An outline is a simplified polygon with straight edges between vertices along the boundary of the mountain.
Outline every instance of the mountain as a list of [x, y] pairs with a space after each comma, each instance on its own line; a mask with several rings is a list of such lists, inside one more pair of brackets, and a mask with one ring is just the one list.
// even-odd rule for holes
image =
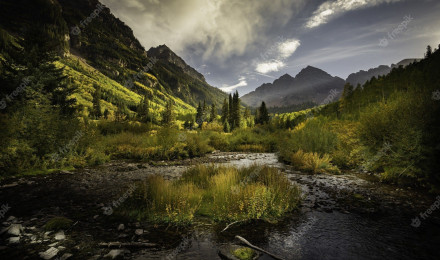
[[331, 90], [334, 89], [341, 93], [343, 89], [345, 82], [344, 80], [338, 77], [334, 77], [322, 70], [311, 66], [309, 66], [301, 70], [294, 78], [288, 74], [283, 75], [272, 83], [263, 84], [254, 91], [247, 94], [242, 97], [244, 103], [252, 107], [256, 107], [260, 105], [263, 100], [266, 103], [268, 107], [283, 107], [307, 103], [311, 103], [320, 104], [328, 97]]
[[104, 6], [97, 0], [37, 0], [33, 1], [23, 0], [1, 0], [0, 5], [0, 42], [8, 40], [19, 49], [21, 40], [31, 28], [37, 25], [55, 39], [52, 51], [57, 51], [60, 58], [56, 65], [64, 68], [64, 72], [70, 83], [79, 89], [75, 94], [79, 108], [86, 114], [92, 105], [92, 97], [96, 85], [100, 86], [103, 93], [102, 98], [103, 108], [113, 112], [122, 106], [126, 108], [126, 114], [134, 114], [142, 96], [147, 95], [152, 103], [152, 109], [160, 111], [168, 101], [173, 100], [179, 113], [184, 114], [195, 112], [194, 106], [205, 99], [208, 104], [215, 103], [219, 106], [227, 95], [220, 90], [208, 84], [202, 75], [188, 65], [170, 49], [164, 45], [146, 50], [135, 37], [132, 30], [120, 20], [114, 16], [108, 8]]
[[358, 72], [350, 74], [347, 78], [346, 81], [352, 85], [357, 86], [358, 84], [363, 85], [369, 80], [373, 77], [375, 77], [384, 76], [389, 74], [393, 68], [397, 68], [401, 66], [405, 67], [415, 62], [418, 62], [422, 59], [418, 59], [412, 58], [414, 59], [405, 59], [396, 64], [392, 64], [391, 66], [381, 65], [378, 67], [370, 69], [367, 71], [362, 70]]

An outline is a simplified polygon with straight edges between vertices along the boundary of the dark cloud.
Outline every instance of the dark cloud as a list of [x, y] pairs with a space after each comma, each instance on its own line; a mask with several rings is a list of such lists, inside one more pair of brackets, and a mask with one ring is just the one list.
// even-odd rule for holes
[[[345, 78], [349, 73], [383, 64], [387, 65], [405, 58], [422, 57], [424, 48], [428, 44], [437, 45], [440, 41], [440, 22], [437, 17], [440, 13], [440, 4], [435, 1], [424, 0], [332, 0], [328, 1], [312, 0], [260, 0], [256, 1], [226, 0], [102, 0], [112, 11], [118, 17], [132, 27], [136, 36], [146, 48], [162, 44], [166, 44], [192, 66], [204, 74], [208, 82], [213, 85], [228, 91], [238, 90], [241, 94], [251, 91], [263, 83], [272, 81], [285, 73], [294, 75], [308, 65], [316, 66], [332, 74]], [[413, 20], [404, 24], [405, 18], [409, 14]], [[382, 44], [385, 38], [387, 45]]]

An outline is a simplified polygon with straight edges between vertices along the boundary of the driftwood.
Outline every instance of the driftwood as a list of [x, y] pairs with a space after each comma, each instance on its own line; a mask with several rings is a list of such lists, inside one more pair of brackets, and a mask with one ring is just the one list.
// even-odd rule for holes
[[148, 248], [155, 247], [158, 245], [151, 243], [133, 242], [128, 243], [116, 242], [111, 242], [107, 243], [99, 243], [99, 247], [116, 248], [128, 247], [135, 248]]
[[250, 248], [258, 251], [268, 255], [275, 259], [279, 260], [283, 260], [283, 258], [277, 256], [269, 252], [265, 251], [265, 250], [253, 245], [248, 241], [242, 237], [237, 235], [237, 236], [234, 237], [236, 238], [242, 242], [244, 244]]
[[224, 232], [225, 231], [233, 225], [244, 221], [236, 221], [234, 222], [233, 222], [227, 225], [221, 232]]

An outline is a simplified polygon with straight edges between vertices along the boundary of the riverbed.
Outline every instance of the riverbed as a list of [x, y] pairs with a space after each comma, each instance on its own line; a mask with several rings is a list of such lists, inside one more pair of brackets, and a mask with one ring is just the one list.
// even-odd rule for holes
[[[297, 171], [278, 161], [274, 153], [226, 153], [218, 152], [203, 158], [173, 162], [157, 162], [153, 164], [119, 161], [115, 161], [96, 168], [87, 168], [73, 172], [64, 172], [50, 175], [11, 179], [0, 184], [0, 203], [7, 203], [10, 208], [2, 220], [4, 228], [16, 223], [23, 227], [18, 244], [8, 243], [10, 234], [2, 233], [1, 259], [40, 259], [40, 253], [52, 248], [59, 250], [54, 257], [71, 256], [67, 259], [100, 259], [112, 250], [97, 246], [102, 242], [135, 242], [156, 244], [151, 248], [120, 250], [118, 255], [124, 259], [220, 259], [219, 252], [226, 252], [239, 245], [234, 235], [240, 235], [252, 243], [284, 259], [438, 259], [440, 255], [437, 250], [440, 239], [440, 210], [434, 211], [424, 219], [419, 216], [435, 203], [436, 198], [423, 191], [415, 191], [409, 188], [399, 188], [381, 183], [368, 181], [368, 176], [349, 171], [339, 175], [312, 175]], [[189, 167], [201, 163], [212, 163], [243, 167], [256, 164], [280, 168], [294, 184], [298, 184], [302, 190], [303, 201], [300, 209], [292, 213], [285, 219], [276, 224], [257, 222], [244, 225], [235, 225], [222, 233], [225, 224], [212, 225], [202, 222], [185, 229], [154, 227], [134, 221], [121, 220], [112, 215], [107, 215], [105, 209], [129, 189], [132, 184], [151, 174], [161, 174], [167, 179], [176, 179]], [[70, 230], [65, 231], [66, 238], [61, 241], [54, 239], [54, 234], [48, 234], [41, 228], [53, 216], [66, 216], [75, 223]], [[410, 224], [417, 215], [422, 222], [416, 227]], [[258, 259], [272, 259], [264, 254]]]

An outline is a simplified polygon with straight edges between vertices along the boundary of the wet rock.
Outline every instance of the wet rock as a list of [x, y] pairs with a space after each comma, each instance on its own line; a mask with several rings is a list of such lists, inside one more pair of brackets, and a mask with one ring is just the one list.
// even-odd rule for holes
[[51, 247], [55, 247], [58, 243], [59, 242], [54, 242], [56, 243], [53, 243], [47, 246]]
[[52, 247], [50, 248], [44, 252], [40, 252], [39, 255], [42, 258], [46, 260], [52, 259], [54, 257], [58, 254], [59, 250], [56, 248]]
[[16, 244], [20, 243], [20, 237], [10, 237], [8, 240], [8, 244]]
[[74, 255], [72, 254], [66, 253], [62, 255], [59, 259], [60, 260], [66, 260], [72, 257]]
[[64, 240], [66, 237], [63, 231], [61, 231], [55, 234], [55, 240]]
[[119, 225], [117, 230], [120, 231], [124, 230], [125, 229], [125, 225], [123, 224], [121, 224]]
[[9, 234], [16, 236], [19, 236], [23, 230], [23, 228], [21, 224], [13, 224], [9, 227], [8, 231], [8, 235]]
[[136, 235], [142, 235], [144, 233], [143, 229], [136, 229], [135, 232]]
[[15, 218], [17, 217], [11, 216], [10, 215], [6, 221], [7, 222], [11, 222], [16, 223], [14, 221], [18, 220]]
[[111, 259], [115, 259], [122, 258], [124, 253], [124, 250], [114, 249], [112, 250], [107, 254], [103, 257], [106, 258]]

